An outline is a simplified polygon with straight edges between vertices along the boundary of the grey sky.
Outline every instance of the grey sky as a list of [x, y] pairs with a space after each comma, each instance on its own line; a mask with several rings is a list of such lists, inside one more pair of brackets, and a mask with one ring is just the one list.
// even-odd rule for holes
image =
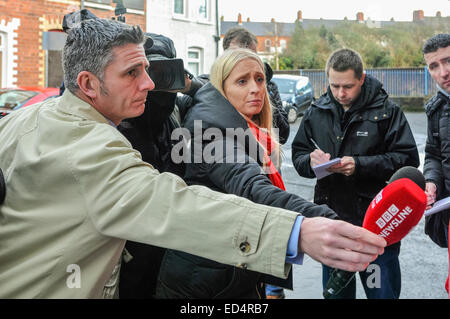
[[360, 11], [364, 13], [365, 19], [380, 20], [388, 21], [392, 17], [397, 21], [412, 21], [413, 10], [423, 10], [426, 16], [435, 16], [437, 11], [441, 11], [442, 16], [450, 16], [450, 0], [369, 0], [312, 0], [304, 1], [282, 0], [219, 0], [219, 14], [224, 16], [226, 21], [230, 21], [237, 20], [238, 13], [241, 13], [244, 21], [250, 16], [251, 21], [268, 21], [272, 18], [280, 22], [293, 22], [296, 18], [298, 10], [301, 10], [304, 19], [342, 19], [346, 17], [351, 20], [356, 19], [356, 13]]

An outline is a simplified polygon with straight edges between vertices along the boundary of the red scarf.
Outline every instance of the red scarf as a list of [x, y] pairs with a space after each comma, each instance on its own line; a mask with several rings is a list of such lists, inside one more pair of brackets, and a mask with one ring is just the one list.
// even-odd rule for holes
[[273, 185], [278, 187], [283, 190], [286, 190], [281, 176], [272, 161], [270, 157], [273, 149], [277, 146], [268, 133], [264, 130], [260, 128], [251, 121], [247, 121], [248, 125], [252, 132], [255, 137], [264, 150], [264, 160], [263, 167]]

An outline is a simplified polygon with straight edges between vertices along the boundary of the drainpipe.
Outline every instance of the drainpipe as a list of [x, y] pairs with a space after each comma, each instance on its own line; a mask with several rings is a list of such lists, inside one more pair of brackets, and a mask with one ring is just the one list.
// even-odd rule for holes
[[219, 15], [218, 0], [215, 1], [216, 5], [216, 34], [214, 37], [214, 39], [216, 43], [216, 57], [218, 57], [219, 53], [219, 43], [220, 39], [219, 26]]

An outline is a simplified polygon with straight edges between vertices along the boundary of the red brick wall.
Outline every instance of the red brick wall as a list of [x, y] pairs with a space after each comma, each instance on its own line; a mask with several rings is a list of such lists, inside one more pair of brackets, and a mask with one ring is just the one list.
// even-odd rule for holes
[[[17, 31], [18, 35], [17, 40], [17, 80], [15, 85], [20, 86], [42, 86], [45, 82], [45, 52], [42, 48], [42, 32], [58, 29], [62, 29], [61, 25], [64, 15], [68, 13], [79, 9], [79, 7], [72, 5], [68, 1], [52, 2], [45, 0], [22, 0], [18, 1], [4, 0], [0, 0], [0, 21], [4, 19], [6, 23], [10, 21], [14, 18], [20, 19], [20, 25]], [[145, 15], [126, 14], [127, 23], [132, 24], [139, 24], [144, 31], [145, 29]], [[99, 17], [108, 18], [114, 16], [114, 11], [109, 11], [85, 7]]]
[[[271, 40], [271, 46], [274, 47], [275, 47], [275, 37], [271, 37], [257, 36], [258, 43], [258, 47], [257, 51], [260, 52], [265, 52], [267, 51], [265, 45], [266, 38]], [[286, 49], [289, 45], [289, 43], [291, 38], [289, 37], [285, 37], [279, 36], [277, 46], [280, 47], [280, 41], [282, 40], [286, 40]]]

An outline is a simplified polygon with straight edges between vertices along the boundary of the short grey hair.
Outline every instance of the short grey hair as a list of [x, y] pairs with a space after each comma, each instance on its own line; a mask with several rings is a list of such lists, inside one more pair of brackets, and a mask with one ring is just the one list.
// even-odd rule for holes
[[102, 83], [105, 69], [113, 59], [113, 49], [127, 44], [143, 44], [145, 40], [145, 35], [139, 26], [131, 26], [117, 21], [97, 18], [83, 21], [69, 30], [63, 52], [62, 62], [63, 60], [64, 81], [65, 87], [73, 93], [75, 93], [80, 89], [77, 83], [78, 74], [83, 71], [88, 71], [95, 75]]
[[353, 50], [349, 49], [338, 49], [331, 54], [328, 59], [325, 67], [326, 75], [329, 76], [329, 72], [330, 68], [338, 72], [344, 72], [350, 69], [354, 71], [355, 78], [359, 80], [363, 77], [363, 62], [361, 57], [359, 53]]

